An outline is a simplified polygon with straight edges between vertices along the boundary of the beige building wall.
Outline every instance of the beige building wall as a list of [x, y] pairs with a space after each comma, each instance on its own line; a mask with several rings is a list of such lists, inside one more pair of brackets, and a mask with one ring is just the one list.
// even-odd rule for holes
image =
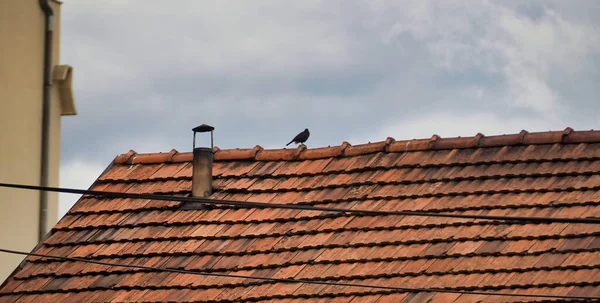
[[[37, 0], [0, 0], [0, 182], [40, 185], [41, 156], [42, 110], [44, 51], [44, 36], [45, 16]], [[40, 194], [36, 191], [0, 188], [0, 247], [30, 252], [39, 243], [39, 212]], [[58, 186], [60, 151], [61, 115], [66, 114], [74, 114], [72, 95], [67, 77], [56, 76], [53, 82], [51, 97], [51, 123], [49, 176], [50, 186]], [[53, 69], [58, 69], [60, 54], [60, 2], [52, 0], [50, 4], [54, 11], [53, 54]], [[0, 253], [0, 284], [18, 265], [24, 257]], [[58, 194], [49, 192], [48, 231], [56, 223], [58, 214]], [[62, 66], [62, 71], [70, 69]]]

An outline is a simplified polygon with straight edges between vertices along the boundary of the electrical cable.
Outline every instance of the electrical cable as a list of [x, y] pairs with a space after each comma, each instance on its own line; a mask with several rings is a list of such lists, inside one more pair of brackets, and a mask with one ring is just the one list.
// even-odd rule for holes
[[248, 208], [270, 208], [289, 209], [330, 212], [353, 214], [386, 215], [414, 216], [437, 217], [469, 219], [483, 220], [520, 221], [543, 223], [571, 223], [594, 224], [600, 224], [600, 218], [567, 218], [561, 217], [557, 218], [543, 217], [519, 216], [502, 216], [480, 215], [438, 213], [423, 211], [387, 211], [321, 207], [308, 205], [255, 202], [228, 200], [223, 200], [195, 197], [181, 197], [153, 194], [147, 194], [131, 193], [63, 188], [39, 186], [7, 183], [0, 183], [0, 187], [13, 188], [31, 190], [39, 190], [52, 192], [77, 194], [118, 198], [143, 199], [205, 204], [218, 205], [224, 205]]
[[[509, 293], [457, 290], [438, 288], [413, 288], [350, 283], [338, 282], [317, 281], [306, 279], [277, 278], [243, 275], [216, 273], [208, 273], [199, 271], [195, 271], [147, 266], [97, 261], [81, 258], [60, 256], [47, 254], [31, 253], [20, 251], [0, 248], [0, 251], [5, 253], [63, 260], [65, 261], [82, 262], [99, 265], [121, 267], [143, 269], [167, 272], [198, 275], [260, 280], [267, 281], [287, 283], [300, 283], [315, 284], [333, 286], [342, 286], [391, 290], [416, 293], [421, 292], [431, 292], [452, 293], [470, 295], [483, 295], [496, 296], [521, 297], [559, 299], [596, 300], [600, 300], [600, 297], [575, 296], [535, 294]], [[0, 293], [0, 295], [5, 294], [11, 293]]]

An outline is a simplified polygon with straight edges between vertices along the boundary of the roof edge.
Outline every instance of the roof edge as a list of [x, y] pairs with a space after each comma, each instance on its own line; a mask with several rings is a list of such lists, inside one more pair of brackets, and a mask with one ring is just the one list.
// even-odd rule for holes
[[[348, 157], [381, 152], [407, 152], [431, 150], [461, 149], [527, 145], [594, 143], [600, 142], [600, 131], [596, 130], [582, 131], [576, 131], [568, 127], [562, 131], [528, 132], [524, 130], [517, 134], [510, 134], [496, 135], [487, 137], [480, 133], [470, 137], [457, 137], [445, 138], [435, 135], [428, 139], [396, 140], [390, 136], [384, 141], [355, 145], [345, 142], [338, 146], [319, 147], [310, 149], [301, 143], [297, 148], [265, 149], [258, 145], [253, 148], [222, 149], [214, 147], [215, 161], [249, 160], [260, 161], [278, 161], [311, 160], [338, 157]], [[114, 159], [114, 164], [147, 164], [187, 162], [192, 161], [192, 152], [180, 152], [174, 149], [167, 153], [149, 153], [139, 154], [131, 149], [128, 153], [119, 155]]]

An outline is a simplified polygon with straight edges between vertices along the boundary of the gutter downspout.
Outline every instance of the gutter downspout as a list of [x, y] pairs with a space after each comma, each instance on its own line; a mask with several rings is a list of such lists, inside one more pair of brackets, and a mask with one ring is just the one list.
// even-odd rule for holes
[[[54, 16], [54, 12], [49, 3], [50, 0], [39, 0], [39, 4], [45, 15], [44, 61], [43, 76], [43, 89], [42, 104], [43, 108], [42, 117], [42, 128], [41, 159], [40, 186], [49, 186], [49, 151], [50, 129], [51, 96], [52, 80], [51, 74], [52, 70], [52, 45]], [[42, 241], [47, 232], [48, 212], [48, 192], [44, 191], [40, 191], [39, 212], [39, 221], [38, 240]]]

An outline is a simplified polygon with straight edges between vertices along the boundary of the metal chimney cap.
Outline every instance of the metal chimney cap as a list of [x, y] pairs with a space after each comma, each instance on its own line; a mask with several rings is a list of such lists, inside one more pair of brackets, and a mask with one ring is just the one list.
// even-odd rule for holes
[[214, 127], [206, 124], [202, 124], [202, 125], [196, 127], [191, 130], [194, 132], [206, 132], [213, 131], [214, 129]]

